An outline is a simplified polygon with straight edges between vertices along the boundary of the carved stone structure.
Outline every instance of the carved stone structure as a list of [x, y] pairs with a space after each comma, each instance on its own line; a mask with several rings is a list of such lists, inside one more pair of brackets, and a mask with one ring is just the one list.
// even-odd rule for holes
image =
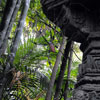
[[73, 100], [100, 100], [100, 0], [43, 0], [41, 1], [42, 3], [44, 12], [50, 20], [60, 27], [67, 37], [71, 38], [73, 41], [80, 42], [81, 44], [80, 49], [82, 50], [83, 54], [83, 59], [82, 64], [79, 65], [79, 73], [77, 77], [77, 81], [73, 95]]
[[[79, 73], [77, 79], [77, 84], [75, 85], [75, 89], [74, 93], [76, 93], [72, 96], [74, 96], [73, 99], [73, 100], [100, 100], [100, 33], [98, 32], [94, 32], [96, 33], [91, 33], [87, 38], [87, 40], [83, 43], [82, 43], [80, 48], [83, 52], [83, 61], [81, 65], [79, 65]], [[79, 97], [78, 95], [77, 97], [78, 93], [80, 93]], [[78, 96], [78, 99], [77, 98]]]

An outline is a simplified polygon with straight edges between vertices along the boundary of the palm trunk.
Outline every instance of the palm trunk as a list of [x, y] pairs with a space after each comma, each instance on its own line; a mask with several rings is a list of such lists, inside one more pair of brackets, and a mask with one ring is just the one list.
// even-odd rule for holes
[[61, 86], [63, 81], [63, 78], [66, 67], [68, 57], [70, 50], [72, 42], [71, 40], [70, 42], [68, 38], [68, 42], [65, 49], [63, 58], [61, 67], [58, 79], [57, 80], [56, 90], [54, 98], [54, 100], [58, 100], [59, 98], [59, 94], [61, 90]]
[[56, 76], [56, 73], [59, 65], [61, 61], [62, 54], [64, 47], [64, 46], [66, 42], [66, 37], [63, 37], [62, 43], [61, 43], [58, 55], [57, 56], [55, 64], [53, 68], [51, 77], [50, 82], [48, 88], [47, 94], [46, 95], [46, 99], [44, 100], [51, 100], [52, 89], [53, 89], [54, 84]]

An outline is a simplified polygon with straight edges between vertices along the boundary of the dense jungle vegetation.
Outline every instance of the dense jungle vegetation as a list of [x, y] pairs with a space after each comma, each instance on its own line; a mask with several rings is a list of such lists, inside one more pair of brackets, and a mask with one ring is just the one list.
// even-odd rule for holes
[[49, 20], [48, 19], [43, 12], [42, 7], [40, 0], [0, 0], [0, 100], [54, 100], [65, 100], [71, 97], [73, 92], [74, 86], [76, 82], [77, 74], [78, 70], [78, 66], [81, 62], [82, 53], [79, 49], [79, 44], [72, 41], [63, 35], [63, 34], [59, 27], [58, 27]]

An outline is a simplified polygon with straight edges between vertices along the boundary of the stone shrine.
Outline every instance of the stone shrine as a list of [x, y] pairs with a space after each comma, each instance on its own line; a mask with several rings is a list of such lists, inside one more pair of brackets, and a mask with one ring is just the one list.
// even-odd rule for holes
[[77, 78], [77, 82], [75, 86], [75, 90], [74, 91], [72, 100], [100, 100], [100, 0], [41, 0], [41, 2], [43, 6], [43, 10], [47, 17], [58, 26], [60, 27], [63, 32], [65, 36], [69, 37], [72, 40], [81, 43], [81, 44], [80, 48], [83, 53], [83, 57], [82, 64], [79, 65], [79, 72]]

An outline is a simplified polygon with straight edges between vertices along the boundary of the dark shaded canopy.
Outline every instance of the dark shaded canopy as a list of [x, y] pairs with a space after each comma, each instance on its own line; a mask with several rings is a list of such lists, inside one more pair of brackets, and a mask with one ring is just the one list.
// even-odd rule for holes
[[71, 37], [72, 39], [72, 40], [82, 43], [84, 42], [88, 35], [96, 31], [100, 31], [100, 7], [99, 3], [100, 1], [98, 0], [41, 0], [43, 8], [43, 10], [47, 17], [53, 22], [61, 28], [64, 33], [67, 37]]

